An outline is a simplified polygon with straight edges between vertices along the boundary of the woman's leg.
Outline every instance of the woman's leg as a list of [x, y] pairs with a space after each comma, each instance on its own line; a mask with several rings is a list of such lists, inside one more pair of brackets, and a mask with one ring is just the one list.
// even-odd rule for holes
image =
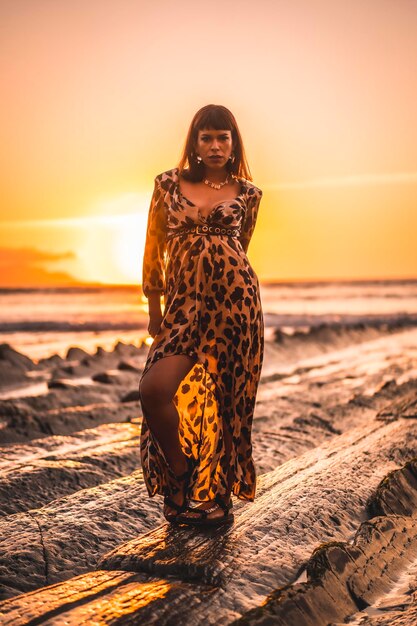
[[[142, 406], [146, 412], [148, 426], [159, 443], [163, 451], [167, 461], [174, 474], [179, 475], [187, 470], [187, 462], [179, 441], [179, 417], [177, 409], [173, 401], [174, 396], [182, 379], [186, 376], [195, 363], [194, 359], [186, 355], [173, 355], [156, 361], [141, 379], [139, 390]], [[171, 496], [174, 501], [181, 505], [183, 496], [180, 492]]]

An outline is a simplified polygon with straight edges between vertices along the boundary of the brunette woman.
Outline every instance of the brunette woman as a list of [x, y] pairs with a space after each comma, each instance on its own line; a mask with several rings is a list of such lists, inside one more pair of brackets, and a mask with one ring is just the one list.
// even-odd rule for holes
[[231, 493], [245, 501], [254, 501], [256, 486], [256, 473], [252, 456], [251, 429], [256, 396], [262, 367], [264, 343], [264, 329], [258, 279], [247, 256], [248, 245], [254, 232], [262, 191], [252, 183], [240, 133], [234, 115], [222, 105], [207, 105], [196, 113], [190, 125], [183, 154], [178, 166], [157, 175], [149, 211], [143, 266], [142, 289], [149, 306], [149, 332], [153, 339], [139, 385], [143, 418], [141, 436], [141, 461], [145, 483], [150, 497], [159, 494], [164, 495], [164, 516], [172, 523], [216, 525], [233, 521]]

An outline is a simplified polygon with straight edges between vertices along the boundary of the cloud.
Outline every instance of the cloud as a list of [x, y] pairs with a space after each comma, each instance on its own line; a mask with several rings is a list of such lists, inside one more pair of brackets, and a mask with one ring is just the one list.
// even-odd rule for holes
[[78, 228], [92, 227], [97, 228], [117, 225], [123, 218], [128, 219], [135, 216], [139, 213], [147, 216], [150, 199], [149, 193], [136, 193], [132, 192], [122, 194], [118, 196], [104, 200], [97, 201], [95, 205], [89, 207], [88, 211], [94, 211], [95, 213], [91, 215], [84, 215], [76, 217], [58, 217], [49, 219], [1, 220], [2, 227], [7, 228], [25, 229], [28, 228], [59, 228], [66, 229], [71, 227]]
[[70, 259], [75, 257], [74, 252], [54, 253], [40, 251], [33, 248], [21, 248], [17, 249], [5, 248], [0, 248], [0, 270], [1, 278], [0, 282], [2, 287], [60, 285], [73, 285], [79, 283], [70, 274], [60, 271], [50, 271], [46, 266], [51, 263], [65, 259]]

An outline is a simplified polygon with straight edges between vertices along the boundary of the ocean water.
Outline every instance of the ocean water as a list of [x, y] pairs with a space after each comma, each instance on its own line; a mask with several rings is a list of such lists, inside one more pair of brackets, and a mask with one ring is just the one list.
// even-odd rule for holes
[[[0, 289], [0, 342], [9, 344], [33, 358], [40, 358], [55, 353], [64, 355], [70, 346], [79, 345], [90, 351], [100, 345], [110, 350], [118, 340], [140, 345], [147, 338], [147, 302], [138, 286], [104, 286], [100, 287], [74, 287], [27, 289]], [[404, 319], [404, 323], [417, 324], [417, 280], [406, 280], [288, 282], [261, 284], [261, 296], [267, 339], [271, 336], [271, 331], [278, 327], [288, 334], [300, 329], [307, 329], [324, 324], [351, 324], [362, 323], [367, 325]]]

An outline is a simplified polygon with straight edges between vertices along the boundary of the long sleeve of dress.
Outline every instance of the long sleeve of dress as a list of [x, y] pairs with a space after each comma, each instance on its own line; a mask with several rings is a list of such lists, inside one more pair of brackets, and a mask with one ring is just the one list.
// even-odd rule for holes
[[239, 239], [246, 254], [249, 244], [254, 231], [258, 214], [260, 202], [262, 197], [262, 190], [256, 189], [254, 194], [249, 198], [245, 215], [242, 225], [241, 234]]
[[157, 176], [154, 181], [154, 189], [149, 209], [143, 262], [142, 277], [142, 290], [144, 295], [148, 298], [149, 292], [156, 291], [164, 293], [165, 283], [165, 258], [164, 260], [166, 241], [166, 224], [163, 194]]

